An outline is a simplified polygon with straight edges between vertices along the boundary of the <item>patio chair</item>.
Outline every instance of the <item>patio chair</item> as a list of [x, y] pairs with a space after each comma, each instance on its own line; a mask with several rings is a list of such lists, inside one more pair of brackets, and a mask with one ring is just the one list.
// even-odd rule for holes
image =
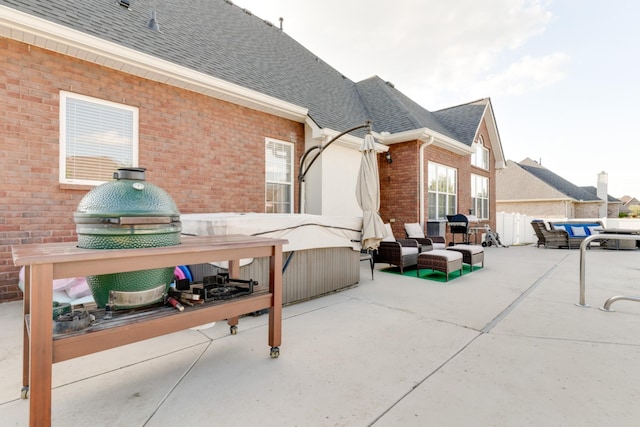
[[[427, 247], [426, 250], [437, 249], [445, 249], [446, 246], [444, 236], [425, 236], [424, 232], [422, 228], [419, 223], [405, 223], [404, 226], [407, 237], [408, 238], [417, 240], [423, 247]], [[425, 250], [423, 248], [422, 252], [426, 251]], [[430, 246], [432, 248], [428, 248]]]
[[570, 248], [569, 241], [569, 236], [566, 230], [549, 230], [543, 221], [532, 221], [531, 224], [538, 238], [537, 246], [538, 248], [541, 244], [548, 248]]
[[418, 254], [421, 252], [421, 246], [416, 239], [395, 239], [390, 224], [385, 224], [385, 228], [387, 233], [385, 238], [381, 241], [377, 250], [373, 252], [373, 263], [385, 263], [396, 266], [400, 269], [400, 273], [403, 273], [405, 267], [417, 265]]
[[541, 220], [535, 220], [531, 222], [531, 224], [538, 239], [537, 244], [536, 242], [536, 247], [540, 247], [540, 245], [545, 245], [546, 241], [545, 237], [543, 233], [542, 229], [546, 229], [544, 222]]

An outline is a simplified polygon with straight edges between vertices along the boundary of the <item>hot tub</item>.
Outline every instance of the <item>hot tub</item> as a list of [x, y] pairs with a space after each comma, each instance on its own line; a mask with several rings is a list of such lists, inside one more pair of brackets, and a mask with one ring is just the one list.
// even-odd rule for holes
[[[341, 217], [304, 214], [214, 213], [203, 214], [181, 214], [182, 234], [204, 236], [239, 234], [289, 239], [289, 243], [283, 247], [285, 268], [283, 276], [283, 304], [301, 301], [343, 289], [358, 284], [360, 277], [360, 241], [362, 222], [362, 217]], [[268, 258], [240, 260], [240, 279], [253, 279], [262, 284], [268, 282]], [[225, 263], [190, 265], [194, 280], [199, 280], [203, 277], [227, 269]]]

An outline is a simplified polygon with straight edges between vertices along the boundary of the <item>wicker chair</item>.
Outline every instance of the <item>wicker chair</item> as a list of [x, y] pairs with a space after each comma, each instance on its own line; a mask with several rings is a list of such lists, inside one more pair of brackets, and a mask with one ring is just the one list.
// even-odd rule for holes
[[385, 263], [399, 267], [401, 273], [403, 273], [405, 267], [417, 265], [418, 254], [421, 252], [421, 245], [414, 239], [394, 239], [389, 223], [384, 225], [387, 230], [387, 235], [383, 241], [381, 241], [377, 250], [373, 252], [373, 263]]
[[405, 223], [404, 226], [407, 238], [417, 240], [421, 244], [422, 248], [421, 252], [428, 251], [434, 249], [445, 249], [446, 246], [444, 237], [440, 236], [425, 236], [425, 235], [419, 223]]
[[538, 238], [537, 247], [543, 245], [547, 248], [570, 248], [569, 240], [569, 236], [567, 232], [562, 230], [548, 230], [544, 222], [540, 221], [532, 221], [531, 224]]

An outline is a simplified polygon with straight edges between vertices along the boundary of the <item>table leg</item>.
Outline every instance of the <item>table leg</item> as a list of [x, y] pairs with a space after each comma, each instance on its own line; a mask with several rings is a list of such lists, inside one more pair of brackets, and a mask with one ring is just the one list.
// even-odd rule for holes
[[29, 267], [31, 271], [30, 304], [30, 355], [29, 372], [30, 422], [31, 427], [51, 426], [51, 399], [53, 354], [52, 331], [52, 296], [53, 268], [52, 264], [37, 264]]
[[[228, 260], [228, 268], [229, 278], [240, 278], [240, 269], [239, 260]], [[230, 327], [230, 333], [234, 336], [237, 332], [237, 326], [239, 322], [239, 316], [238, 316], [227, 319], [227, 322]]]
[[28, 396], [29, 376], [30, 348], [29, 333], [26, 319], [30, 312], [30, 285], [31, 279], [30, 268], [26, 267], [24, 269], [24, 282], [23, 305], [23, 359], [22, 386], [21, 397], [26, 399]]
[[269, 344], [272, 348], [281, 346], [282, 303], [282, 263], [283, 259], [282, 252], [282, 246], [276, 246], [270, 260], [269, 284], [273, 299], [272, 306], [269, 310]]

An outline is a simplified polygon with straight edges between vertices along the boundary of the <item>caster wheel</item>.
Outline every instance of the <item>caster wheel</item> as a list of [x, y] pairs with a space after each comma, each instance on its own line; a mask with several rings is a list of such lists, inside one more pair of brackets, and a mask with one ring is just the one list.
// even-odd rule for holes
[[492, 246], [492, 242], [490, 242], [489, 241], [488, 246]]
[[29, 386], [23, 386], [21, 389], [21, 399], [28, 399], [29, 395]]
[[271, 348], [270, 357], [273, 358], [278, 358], [280, 354], [279, 347], [273, 347]]
[[487, 245], [487, 243], [486, 242], [482, 242], [481, 246], [482, 244], [482, 247], [486, 247]]
[[238, 332], [238, 327], [235, 325], [234, 325], [230, 327], [230, 334], [232, 335], [236, 335]]

